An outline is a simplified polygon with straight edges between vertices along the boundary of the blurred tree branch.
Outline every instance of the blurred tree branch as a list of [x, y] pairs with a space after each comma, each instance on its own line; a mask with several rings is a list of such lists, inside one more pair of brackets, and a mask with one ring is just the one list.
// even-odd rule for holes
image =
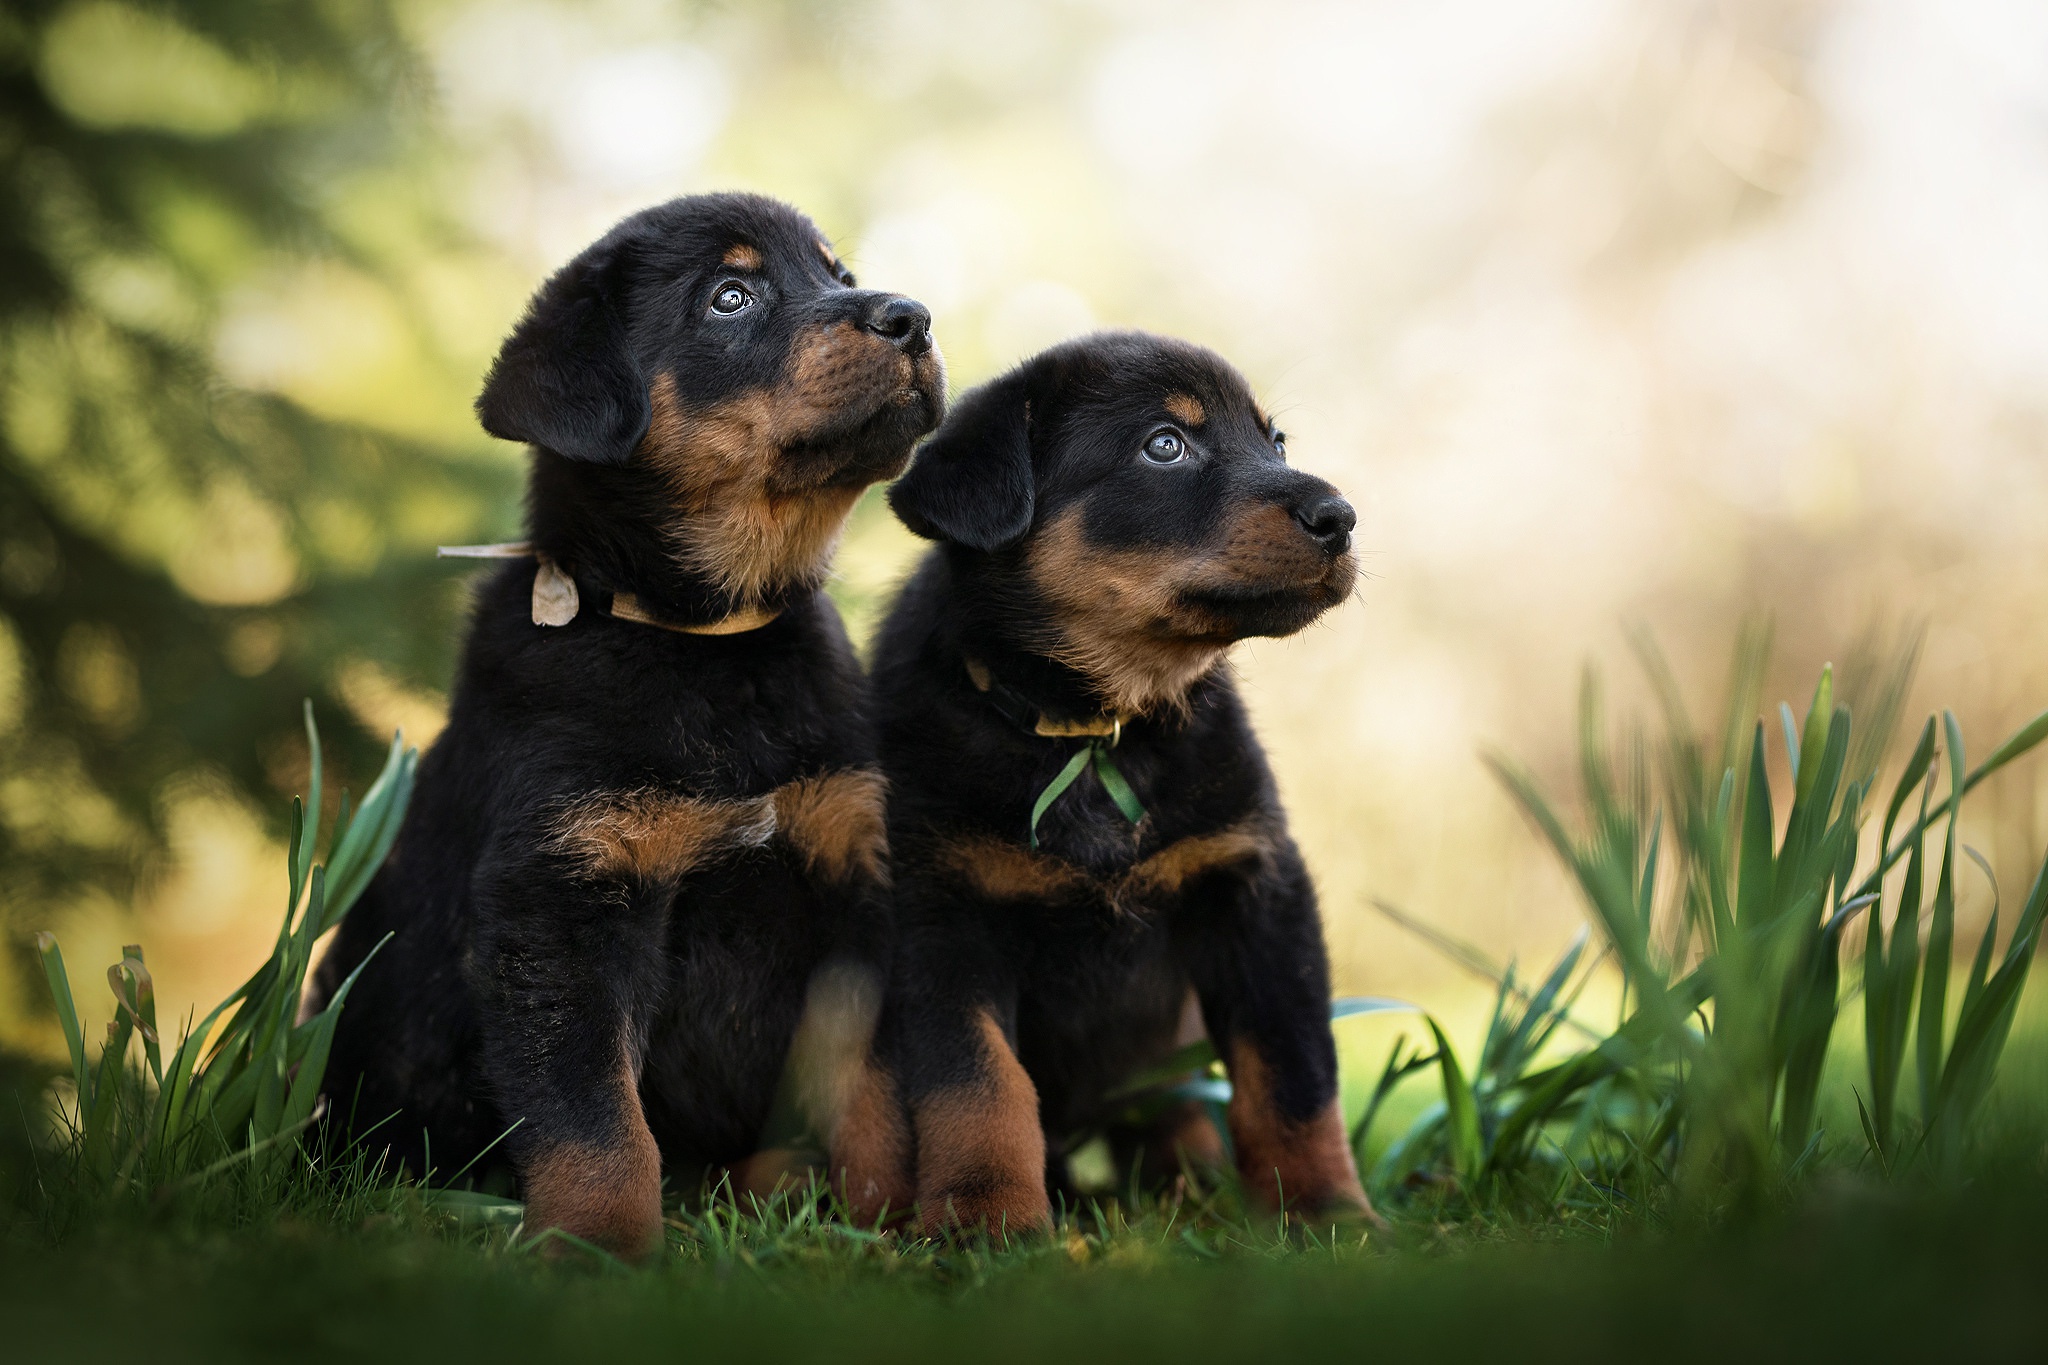
[[[370, 273], [378, 269], [335, 224], [353, 180], [425, 155], [422, 78], [391, 3], [257, 4], [241, 0], [185, 0], [141, 6], [26, 2], [0, 13], [0, 925], [18, 945], [28, 914], [92, 888], [123, 896], [161, 841], [163, 784], [195, 770], [217, 775], [270, 811], [269, 788], [290, 784], [302, 765], [298, 700], [309, 695], [330, 724], [332, 763], [366, 781], [386, 737], [343, 725], [342, 666], [364, 660], [416, 685], [440, 679], [461, 601], [456, 580], [415, 549], [436, 530], [460, 535], [504, 518], [517, 491], [512, 466], [323, 417], [285, 397], [235, 388], [215, 360], [215, 333], [235, 293], [276, 262], [330, 259]], [[335, 550], [334, 525], [356, 528], [345, 553]], [[450, 233], [445, 221], [421, 221], [421, 234]], [[411, 521], [413, 530], [394, 548], [393, 527]]]

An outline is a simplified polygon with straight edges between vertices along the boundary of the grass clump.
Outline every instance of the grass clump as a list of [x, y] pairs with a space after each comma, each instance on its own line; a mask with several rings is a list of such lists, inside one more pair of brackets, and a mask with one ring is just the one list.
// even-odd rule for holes
[[[1441, 1027], [1428, 1020], [1433, 1052], [1407, 1057], [1398, 1042], [1355, 1137], [1362, 1151], [1380, 1101], [1403, 1075], [1434, 1064], [1444, 1095], [1380, 1159], [1373, 1182], [1384, 1200], [1448, 1186], [1472, 1212], [1518, 1198], [1556, 1204], [1573, 1193], [1713, 1216], [1759, 1214], [1828, 1161], [1867, 1162], [1885, 1174], [1957, 1172], [2009, 1037], [2048, 912], [2048, 861], [2044, 863], [2001, 951], [1997, 908], [1952, 1001], [1957, 881], [1963, 856], [1990, 867], [1958, 838], [1964, 798], [1987, 778], [2048, 739], [2048, 712], [2020, 728], [1973, 769], [1954, 713], [1929, 718], [1894, 780], [1875, 841], [1867, 840], [1877, 782], [1917, 651], [1909, 647], [1838, 692], [1832, 668], [1823, 670], [1802, 721], [1783, 703], [1778, 714], [1786, 778], [1773, 789], [1770, 728], [1756, 717], [1768, 635], [1751, 630], [1737, 652], [1724, 724], [1712, 739], [1696, 731], [1669, 668], [1646, 635], [1635, 641], [1663, 709], [1664, 735], [1654, 751], [1635, 733], [1615, 752], [1590, 670], [1581, 693], [1578, 750], [1584, 815], [1574, 826], [1523, 768], [1496, 755], [1488, 763], [1574, 878], [1603, 951], [1623, 976], [1621, 1021], [1602, 1037], [1570, 1012], [1585, 979], [1582, 936], [1531, 991], [1466, 945], [1444, 945], [1500, 983], [1477, 1067], [1469, 1076]], [[1861, 1130], [1850, 1145], [1832, 1141], [1816, 1121], [1837, 1020], [1862, 995], [1864, 1057], [1855, 1097]], [[1543, 1050], [1576, 1031], [1585, 1044], [1553, 1060]], [[1909, 1108], [1899, 1082], [1909, 1050], [1917, 1082]], [[1864, 947], [1852, 958], [1843, 945], [1860, 921]], [[1860, 722], [1847, 697], [1868, 699]]]
[[320, 1090], [333, 1033], [360, 966], [316, 1015], [301, 1019], [302, 991], [316, 941], [339, 922], [369, 883], [396, 838], [408, 800], [418, 755], [395, 736], [381, 773], [354, 812], [344, 791], [324, 864], [315, 861], [321, 810], [321, 746], [309, 702], [304, 720], [311, 757], [310, 796], [292, 804], [286, 910], [273, 953], [247, 982], [182, 1035], [167, 1057], [155, 1009], [153, 984], [140, 945], [130, 945], [107, 974], [117, 1008], [97, 1057], [89, 1061], [68, 974], [54, 935], [38, 934], [39, 951], [70, 1057], [69, 1094], [53, 1097], [56, 1148], [36, 1165], [37, 1204], [54, 1233], [80, 1217], [138, 1201], [159, 1201], [229, 1176], [259, 1198], [295, 1155], [301, 1135], [320, 1118]]

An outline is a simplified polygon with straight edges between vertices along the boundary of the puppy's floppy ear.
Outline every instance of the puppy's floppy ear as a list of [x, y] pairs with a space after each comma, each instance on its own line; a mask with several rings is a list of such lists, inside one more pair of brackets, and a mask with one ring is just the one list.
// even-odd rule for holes
[[1014, 372], [968, 393], [955, 407], [939, 430], [923, 444], [910, 470], [889, 489], [889, 503], [906, 526], [920, 536], [992, 552], [1018, 542], [1031, 527], [1035, 501], [1035, 482], [1030, 447], [1028, 389], [1024, 372]]
[[652, 420], [646, 382], [633, 356], [619, 307], [623, 273], [619, 243], [599, 242], [565, 266], [543, 285], [495, 360], [475, 405], [482, 425], [493, 436], [540, 446], [572, 459], [615, 464], [627, 461]]

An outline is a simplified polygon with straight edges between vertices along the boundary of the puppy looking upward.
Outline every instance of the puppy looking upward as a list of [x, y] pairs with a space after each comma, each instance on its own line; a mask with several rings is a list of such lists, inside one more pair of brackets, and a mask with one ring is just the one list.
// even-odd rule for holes
[[[875, 676], [897, 893], [898, 944], [878, 1043], [913, 1115], [914, 1180], [924, 1225], [1020, 1229], [1048, 1223], [1048, 1143], [1100, 1119], [1116, 1085], [1172, 1053], [1191, 995], [1234, 1083], [1229, 1122], [1240, 1171], [1253, 1199], [1304, 1211], [1368, 1213], [1339, 1112], [1327, 965], [1313, 889], [1286, 826], [1268, 767], [1222, 660], [1237, 639], [1293, 634], [1349, 595], [1353, 510], [1326, 482], [1287, 467], [1282, 441], [1241, 376], [1211, 351], [1127, 332], [1089, 337], [1052, 349], [966, 396], [890, 495], [910, 529], [937, 542], [893, 609], [879, 642]], [[1217, 1150], [1206, 1120], [1190, 1121], [1161, 1142]]]
[[322, 965], [319, 988], [328, 993], [387, 935], [345, 1006], [328, 1074], [334, 1114], [420, 1173], [457, 1173], [502, 1134], [526, 1202], [528, 1232], [555, 1227], [627, 1256], [659, 1243], [663, 1167], [687, 1180], [755, 1153], [790, 1056], [796, 1096], [857, 1206], [891, 1197], [868, 1173], [899, 1163], [896, 1101], [875, 1090], [866, 1057], [886, 928], [886, 844], [865, 684], [822, 583], [842, 522], [864, 487], [898, 472], [941, 413], [945, 382], [924, 307], [902, 296], [858, 289], [816, 227], [791, 208], [753, 195], [679, 198], [629, 218], [546, 281], [501, 351], [477, 403], [486, 430], [532, 446], [527, 518], [533, 556], [505, 566], [481, 585], [445, 731], [426, 758], [399, 842]]

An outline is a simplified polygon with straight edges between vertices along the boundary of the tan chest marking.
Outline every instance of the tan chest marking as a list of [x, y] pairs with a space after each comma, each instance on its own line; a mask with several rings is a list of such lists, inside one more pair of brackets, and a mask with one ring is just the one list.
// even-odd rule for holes
[[597, 794], [571, 804], [556, 822], [552, 843], [596, 875], [671, 882], [728, 853], [764, 846], [778, 837], [802, 858], [813, 874], [838, 882], [859, 875], [882, 881], [887, 874], [887, 844], [883, 818], [884, 780], [874, 769], [846, 769], [788, 783], [761, 797], [739, 800], [708, 800], [652, 791]]
[[888, 846], [885, 821], [886, 779], [875, 769], [851, 769], [799, 780], [775, 790], [774, 803], [778, 830], [803, 857], [814, 873], [833, 881], [847, 881], [857, 873], [874, 882], [886, 882]]
[[705, 800], [649, 791], [595, 795], [569, 806], [557, 824], [555, 845], [597, 875], [653, 881], [672, 880], [728, 851], [763, 846], [776, 831], [772, 796], [744, 801]]
[[1077, 868], [1058, 859], [1026, 849], [1010, 841], [984, 836], [969, 836], [943, 841], [935, 859], [943, 869], [962, 879], [987, 898], [998, 900], [1050, 899], [1068, 895], [1092, 885], [1091, 880]]
[[1190, 882], [1207, 873], [1254, 861], [1270, 854], [1275, 836], [1266, 819], [1252, 817], [1219, 831], [1174, 842], [1112, 878], [1097, 878], [1066, 861], [1005, 840], [978, 835], [946, 841], [939, 850], [938, 863], [993, 900], [1052, 899], [1082, 894], [1099, 897], [1118, 913], [1137, 913], [1158, 900], [1179, 894]]
[[1269, 851], [1272, 838], [1261, 821], [1247, 820], [1217, 832], [1177, 841], [1130, 868], [1118, 882], [1116, 901], [1136, 904], [1152, 898], [1177, 894], [1191, 881], [1204, 874], [1258, 859]]

